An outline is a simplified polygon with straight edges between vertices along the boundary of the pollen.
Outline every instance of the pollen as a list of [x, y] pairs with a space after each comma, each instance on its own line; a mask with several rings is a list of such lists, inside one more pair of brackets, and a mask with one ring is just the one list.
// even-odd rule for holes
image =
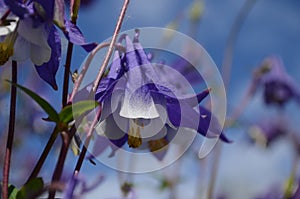
[[142, 143], [142, 139], [140, 130], [140, 126], [137, 125], [134, 121], [130, 121], [130, 126], [128, 134], [128, 146], [131, 148], [138, 148]]
[[16, 40], [16, 32], [13, 32], [5, 37], [4, 41], [0, 43], [0, 65], [4, 65], [9, 59], [13, 54], [14, 50], [13, 48], [15, 40]]
[[148, 146], [151, 152], [155, 152], [158, 151], [164, 147], [168, 145], [168, 141], [164, 138], [160, 138], [162, 139], [152, 140], [148, 141]]

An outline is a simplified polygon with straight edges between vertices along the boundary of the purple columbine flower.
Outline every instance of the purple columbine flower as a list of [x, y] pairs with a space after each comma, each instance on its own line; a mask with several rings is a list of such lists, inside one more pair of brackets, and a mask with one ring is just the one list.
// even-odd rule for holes
[[99, 176], [93, 184], [89, 185], [87, 185], [87, 180], [81, 176], [79, 175], [72, 175], [72, 177], [70, 178], [66, 184], [65, 189], [63, 193], [63, 198], [66, 199], [78, 199], [82, 198], [84, 194], [86, 194], [91, 191], [92, 191], [98, 187], [104, 181], [104, 177], [103, 176]]
[[[57, 86], [55, 78], [59, 65], [61, 57], [61, 42], [59, 33], [53, 22], [55, 9], [55, 1], [51, 0], [47, 1], [37, 0], [34, 1], [30, 0], [25, 3], [23, 1], [15, 0], [5, 0], [0, 3], [2, 15], [7, 10], [11, 11], [13, 15], [9, 15], [0, 25], [0, 37], [2, 41], [0, 44], [0, 65], [5, 64], [10, 58], [16, 61], [24, 61], [30, 58], [41, 78], [48, 83], [56, 90]], [[95, 46], [86, 44], [83, 36], [79, 29], [74, 25], [67, 21], [66, 20], [63, 32], [68, 40], [75, 44], [82, 45], [86, 50], [90, 50]]]
[[288, 134], [288, 130], [286, 127], [287, 122], [281, 119], [283, 118], [279, 118], [277, 119], [273, 119], [262, 122], [252, 127], [249, 132], [251, 139], [255, 142], [259, 144], [267, 147], [271, 145], [274, 141], [278, 140], [279, 138], [284, 136]]
[[[96, 129], [99, 134], [104, 135], [117, 147], [121, 147], [127, 143], [130, 148], [139, 149], [149, 149], [153, 153], [166, 147], [175, 135], [179, 128], [184, 128], [194, 130], [207, 137], [215, 137], [219, 136], [208, 131], [211, 120], [215, 119], [208, 110], [198, 105], [209, 93], [208, 89], [194, 96], [182, 96], [180, 92], [176, 90], [174, 86], [163, 81], [158, 74], [160, 69], [151, 64], [138, 39], [139, 35], [137, 32], [132, 43], [128, 35], [121, 36], [120, 40], [125, 40], [126, 46], [126, 53], [122, 54], [117, 50], [114, 55], [114, 60], [106, 77], [101, 81], [96, 93], [96, 100], [103, 104], [102, 112], [99, 124]], [[230, 142], [222, 133], [219, 138], [226, 142]], [[221, 132], [219, 126], [215, 126], [217, 132]]]
[[300, 102], [300, 88], [291, 76], [287, 74], [285, 70], [284, 65], [280, 57], [275, 56], [271, 56], [264, 59], [260, 67], [255, 74], [258, 79], [259, 84], [263, 85], [264, 89], [264, 99], [266, 104], [273, 104], [277, 105], [281, 107], [287, 102], [293, 98]]

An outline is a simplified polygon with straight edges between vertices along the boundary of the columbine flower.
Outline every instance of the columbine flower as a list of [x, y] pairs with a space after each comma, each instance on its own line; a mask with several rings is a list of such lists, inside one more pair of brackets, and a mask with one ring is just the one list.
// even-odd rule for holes
[[[208, 89], [194, 96], [185, 97], [179, 94], [173, 86], [161, 80], [157, 74], [159, 69], [153, 67], [138, 40], [139, 35], [137, 31], [133, 43], [127, 35], [123, 35], [120, 39], [125, 39], [126, 45], [126, 53], [123, 55], [116, 50], [114, 60], [106, 77], [101, 82], [96, 92], [96, 99], [103, 104], [102, 112], [99, 125], [96, 128], [98, 133], [107, 137], [112, 143], [118, 147], [123, 146], [126, 142], [130, 148], [139, 149], [149, 148], [151, 152], [159, 151], [167, 146], [174, 136], [179, 128], [183, 128], [192, 129], [205, 136], [210, 137], [216, 137], [219, 135], [213, 135], [207, 132], [212, 117], [209, 111], [197, 105], [210, 93]], [[227, 138], [221, 133], [221, 139], [228, 142]]]
[[269, 146], [275, 141], [279, 138], [287, 134], [288, 129], [286, 127], [286, 122], [283, 121], [282, 118], [277, 118], [279, 119], [274, 119], [265, 121], [254, 126], [250, 128], [249, 134], [252, 140], [261, 145], [266, 147]]
[[65, 189], [63, 193], [63, 198], [66, 199], [77, 199], [82, 198], [84, 194], [86, 194], [91, 191], [92, 191], [98, 187], [103, 182], [104, 178], [103, 176], [99, 176], [93, 184], [89, 185], [87, 185], [87, 180], [82, 177], [83, 176], [77, 175], [72, 175], [71, 179], [67, 182]]
[[274, 104], [282, 106], [291, 99], [293, 98], [300, 102], [300, 88], [292, 78], [292, 77], [287, 74], [284, 67], [282, 60], [278, 57], [274, 56], [271, 56], [264, 59], [259, 69], [255, 73], [255, 78], [257, 78], [260, 84], [264, 86], [264, 99], [266, 104]]
[[[12, 0], [4, 0], [5, 4], [0, 2], [1, 7], [1, 11], [9, 10], [15, 15], [11, 16], [11, 15], [0, 24], [0, 36], [2, 37], [2, 41], [0, 44], [0, 66], [7, 62], [9, 58], [10, 58], [16, 61], [24, 61], [30, 58], [36, 69], [40, 77], [48, 83], [56, 90], [57, 86], [55, 76], [58, 69], [61, 56], [61, 40], [58, 31], [53, 24], [55, 1], [43, 1], [39, 0], [22, 2], [24, 1]], [[95, 45], [86, 45], [81, 32], [76, 26], [66, 21], [66, 27], [64, 28], [64, 32], [67, 38], [74, 44], [83, 45], [85, 49], [90, 50]]]

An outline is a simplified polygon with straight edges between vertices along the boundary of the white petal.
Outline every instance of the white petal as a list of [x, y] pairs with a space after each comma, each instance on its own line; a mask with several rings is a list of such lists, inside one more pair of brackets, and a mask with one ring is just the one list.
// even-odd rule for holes
[[13, 21], [9, 23], [11, 24], [7, 26], [0, 26], [0, 36], [4, 36], [14, 31], [16, 27], [18, 18], [12, 18], [17, 21]]
[[167, 121], [167, 114], [164, 108], [164, 107], [157, 105], [156, 107], [159, 113], [159, 117], [152, 119], [136, 119], [131, 121], [136, 121], [132, 123], [131, 123], [134, 129], [135, 128], [139, 127], [141, 136], [143, 139], [148, 138], [155, 139], [159, 139], [165, 136], [165, 132], [164, 134], [162, 134], [162, 130], [165, 129], [164, 131], [166, 132], [165, 125]]
[[51, 56], [51, 49], [50, 47], [48, 48], [41, 47], [33, 44], [31, 44], [30, 53], [31, 60], [35, 65], [39, 66], [45, 63], [46, 63], [50, 60]]
[[124, 136], [128, 129], [128, 119], [118, 116], [118, 114], [112, 114], [103, 121], [97, 124], [97, 125], [95, 128], [96, 131], [99, 135], [107, 137], [109, 139], [114, 140], [119, 139]]
[[47, 41], [48, 37], [48, 33], [46, 30], [44, 25], [41, 25], [35, 28], [33, 27], [32, 20], [30, 19], [23, 19], [25, 20], [20, 20], [18, 27], [18, 34], [24, 38], [31, 43], [36, 45], [37, 46], [38, 46], [50, 49], [50, 48]]
[[121, 108], [120, 115], [127, 118], [133, 118], [131, 119], [137, 118], [152, 119], [160, 116], [157, 111], [153, 100], [148, 89], [145, 85], [152, 83], [152, 79], [145, 77], [146, 71], [146, 67], [138, 67], [133, 68], [126, 73], [122, 78], [127, 78], [127, 84], [126, 82], [124, 101]]
[[130, 100], [130, 97], [126, 96], [126, 92], [125, 91], [125, 96], [120, 113], [121, 116], [128, 118], [133, 118], [131, 119], [139, 118], [150, 119], [159, 117], [159, 115], [157, 111], [154, 103], [152, 98], [148, 99], [151, 101], [145, 102], [142, 96], [141, 98], [137, 96], [134, 100]]
[[12, 57], [10, 58], [13, 60], [20, 62], [25, 61], [25, 60], [29, 59], [30, 55], [30, 50], [31, 46], [28, 42], [28, 41], [21, 37], [17, 37], [16, 41], [14, 45], [14, 52]]

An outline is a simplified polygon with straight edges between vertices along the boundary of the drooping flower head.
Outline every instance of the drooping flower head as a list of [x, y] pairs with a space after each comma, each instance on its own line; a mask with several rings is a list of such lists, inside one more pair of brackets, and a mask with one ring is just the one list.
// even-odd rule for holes
[[261, 66], [256, 70], [255, 74], [255, 78], [258, 78], [259, 83], [264, 87], [264, 100], [267, 105], [271, 105], [272, 104], [277, 105], [281, 107], [285, 105], [289, 100], [294, 99], [300, 102], [300, 88], [291, 76], [286, 72], [282, 61], [280, 57], [275, 56], [271, 56], [266, 58], [262, 62]]
[[286, 127], [286, 122], [281, 118], [274, 119], [274, 118], [258, 123], [260, 124], [255, 125], [250, 128], [249, 134], [252, 140], [258, 144], [259, 144], [266, 147], [270, 146], [270, 145], [281, 137], [282, 137], [288, 134], [288, 130]]
[[[216, 137], [220, 135], [207, 131], [211, 121], [215, 119], [210, 112], [199, 104], [209, 93], [208, 89], [198, 94], [190, 96], [184, 95], [172, 85], [162, 79], [159, 74], [162, 66], [152, 64], [138, 40], [139, 32], [137, 31], [133, 41], [126, 35], [121, 36], [120, 40], [125, 40], [126, 48], [126, 52], [122, 53], [117, 50], [114, 55], [114, 60], [106, 77], [101, 81], [96, 93], [96, 100], [102, 104], [102, 112], [99, 124], [96, 129], [99, 134], [104, 135], [116, 146], [120, 147], [127, 143], [128, 147], [135, 149], [148, 149], [153, 153], [162, 151], [171, 142], [179, 128], [189, 129], [197, 132], [207, 137]], [[219, 137], [224, 141], [229, 141], [222, 133]], [[221, 132], [220, 127], [214, 126], [216, 132]]]
[[[34, 65], [40, 77], [48, 83], [56, 90], [57, 88], [55, 77], [57, 71], [60, 63], [61, 53], [61, 41], [59, 33], [54, 24], [55, 14], [64, 11], [63, 4], [59, 8], [55, 5], [56, 1], [50, 1], [32, 0], [28, 1], [10, 0], [4, 0], [1, 4], [0, 14], [9, 13], [1, 22], [0, 27], [0, 65], [5, 64], [10, 59], [20, 62], [30, 59]], [[75, 25], [65, 20], [64, 26], [60, 27], [68, 40], [75, 44], [83, 45], [85, 49], [90, 50], [95, 46], [93, 45], [86, 45], [83, 35]]]

